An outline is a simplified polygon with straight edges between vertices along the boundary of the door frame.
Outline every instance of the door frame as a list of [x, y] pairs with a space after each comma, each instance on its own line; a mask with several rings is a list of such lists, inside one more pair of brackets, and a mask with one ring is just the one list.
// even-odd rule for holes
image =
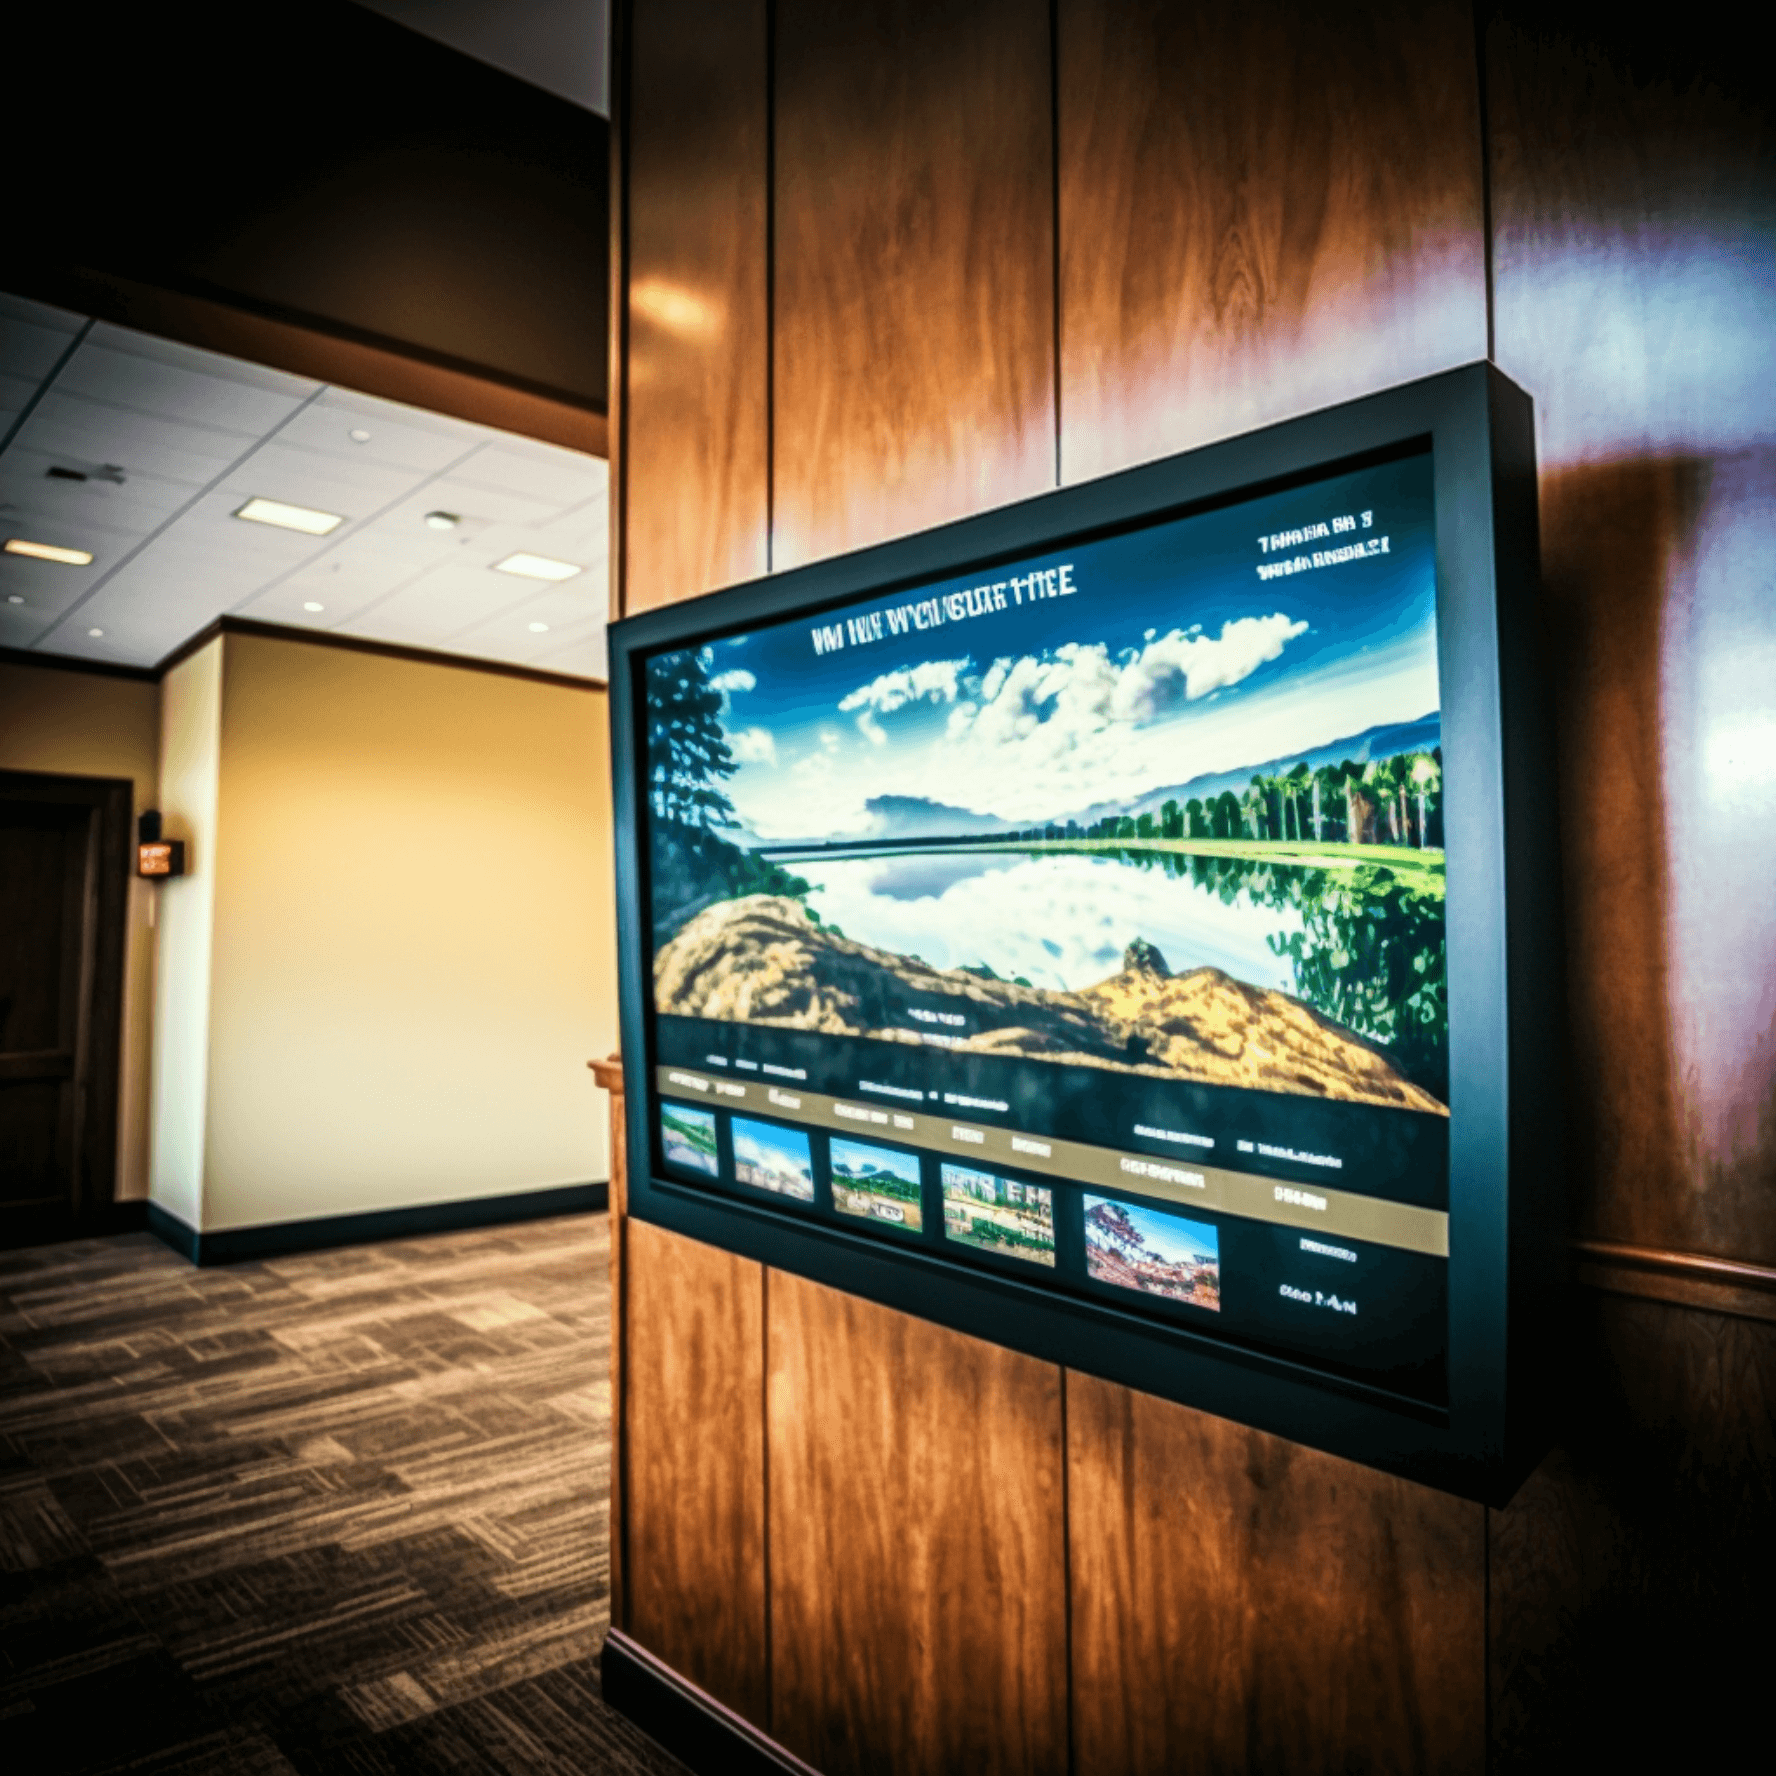
[[100, 1229], [108, 1220], [116, 1189], [121, 1080], [122, 1014], [130, 880], [130, 832], [134, 787], [130, 780], [0, 769], [0, 800], [85, 810], [86, 859], [82, 911], [82, 962], [74, 1050], [74, 1150], [69, 1195], [65, 1205], [24, 1207], [16, 1212], [0, 1210], [0, 1247]]

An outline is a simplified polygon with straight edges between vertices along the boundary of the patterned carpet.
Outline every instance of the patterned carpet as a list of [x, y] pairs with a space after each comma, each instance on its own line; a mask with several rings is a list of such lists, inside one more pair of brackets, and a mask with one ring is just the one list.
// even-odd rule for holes
[[607, 1219], [602, 1214], [197, 1271], [146, 1234], [0, 1253], [0, 1768], [9, 1776], [142, 1772], [146, 1776], [391, 1776], [397, 1772], [683, 1772], [600, 1700], [596, 1656], [607, 1621], [608, 1369]]

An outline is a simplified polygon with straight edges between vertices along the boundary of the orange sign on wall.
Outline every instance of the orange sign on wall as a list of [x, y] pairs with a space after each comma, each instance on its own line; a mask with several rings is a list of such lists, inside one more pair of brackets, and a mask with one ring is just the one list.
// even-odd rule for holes
[[184, 841], [171, 840], [138, 844], [137, 874], [146, 878], [164, 878], [182, 875], [184, 871]]

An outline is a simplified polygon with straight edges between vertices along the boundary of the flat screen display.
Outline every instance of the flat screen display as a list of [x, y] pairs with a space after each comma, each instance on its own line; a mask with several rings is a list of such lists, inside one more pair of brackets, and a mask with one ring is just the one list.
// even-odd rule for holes
[[1443, 749], [1431, 454], [1428, 447], [1253, 498], [1141, 523], [955, 577], [910, 585], [645, 658], [645, 917], [650, 950], [653, 1166], [661, 1178], [1122, 1309], [1441, 1407], [1447, 1392], [1450, 1086], [1445, 889]]

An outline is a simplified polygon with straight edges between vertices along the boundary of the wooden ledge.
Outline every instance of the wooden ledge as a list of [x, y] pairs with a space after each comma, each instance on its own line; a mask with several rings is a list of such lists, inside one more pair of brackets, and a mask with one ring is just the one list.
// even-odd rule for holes
[[616, 1095], [622, 1095], [624, 1088], [621, 1055], [613, 1055], [607, 1058], [589, 1060], [586, 1065], [593, 1072], [598, 1085]]
[[1593, 1240], [1576, 1240], [1570, 1245], [1574, 1279], [1582, 1286], [1744, 1317], [1776, 1322], [1776, 1268], [1708, 1255]]

